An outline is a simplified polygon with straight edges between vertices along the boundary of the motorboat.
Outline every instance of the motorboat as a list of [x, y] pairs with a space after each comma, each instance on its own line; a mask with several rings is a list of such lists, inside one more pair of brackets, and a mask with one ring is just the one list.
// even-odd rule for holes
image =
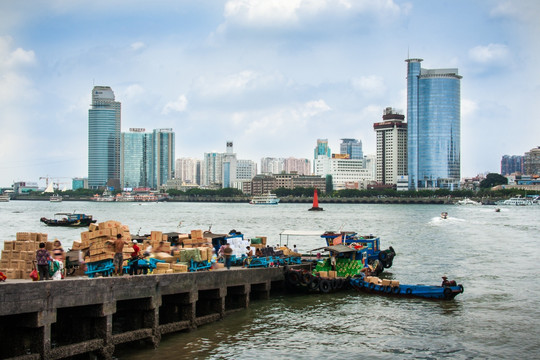
[[471, 198], [465, 198], [456, 202], [456, 205], [481, 205], [481, 203], [470, 199]]
[[54, 195], [50, 196], [49, 201], [52, 202], [62, 202], [63, 199], [61, 195], [57, 194], [52, 194]]
[[448, 217], [448, 213], [446, 212], [442, 212], [441, 214], [441, 218], [443, 219], [447, 219]]

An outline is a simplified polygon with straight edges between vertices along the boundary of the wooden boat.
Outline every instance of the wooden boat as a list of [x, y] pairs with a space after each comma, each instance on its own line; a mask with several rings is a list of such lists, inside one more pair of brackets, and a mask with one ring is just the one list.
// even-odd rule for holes
[[369, 281], [369, 277], [356, 277], [350, 279], [350, 285], [355, 289], [359, 291], [381, 295], [405, 297], [418, 297], [437, 300], [450, 300], [459, 294], [463, 293], [464, 289], [461, 284], [456, 284], [455, 281], [449, 281], [444, 278], [443, 284], [439, 286], [433, 285], [407, 285], [394, 282], [390, 282], [390, 285]]
[[48, 219], [43, 217], [39, 220], [49, 226], [79, 227], [87, 227], [92, 223], [96, 222], [91, 215], [72, 213], [56, 213], [54, 219]]

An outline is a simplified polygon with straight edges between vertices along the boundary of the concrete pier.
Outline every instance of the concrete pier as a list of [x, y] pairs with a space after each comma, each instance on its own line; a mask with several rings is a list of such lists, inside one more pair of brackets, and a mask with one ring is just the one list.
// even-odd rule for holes
[[0, 347], [0, 359], [59, 359], [86, 354], [90, 357], [105, 359], [112, 358], [116, 345], [137, 341], [143, 341], [154, 347], [158, 346], [163, 334], [190, 330], [221, 319], [228, 314], [247, 308], [252, 300], [269, 298], [271, 290], [281, 290], [283, 286], [283, 268], [260, 268], [256, 269], [239, 269], [204, 272], [130, 276], [91, 279], [83, 278], [48, 281], [16, 283], [0, 283], [0, 337], [4, 345]]

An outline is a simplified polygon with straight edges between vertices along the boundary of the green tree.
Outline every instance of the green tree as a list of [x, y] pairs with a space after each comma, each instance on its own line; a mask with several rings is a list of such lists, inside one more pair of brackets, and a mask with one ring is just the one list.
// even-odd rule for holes
[[327, 194], [331, 194], [333, 191], [333, 180], [332, 175], [326, 175], [326, 192]]
[[508, 184], [508, 179], [505, 177], [499, 174], [495, 173], [489, 173], [484, 180], [483, 180], [479, 183], [480, 188], [490, 188], [499, 185], [504, 185]]

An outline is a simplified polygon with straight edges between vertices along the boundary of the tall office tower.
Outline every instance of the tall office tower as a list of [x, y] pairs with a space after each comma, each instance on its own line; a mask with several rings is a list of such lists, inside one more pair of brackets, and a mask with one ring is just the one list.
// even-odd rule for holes
[[209, 188], [222, 188], [222, 162], [223, 154], [221, 153], [211, 152], [213, 153], [204, 153], [202, 168], [202, 186]]
[[514, 156], [504, 155], [501, 160], [501, 175], [508, 175], [516, 173], [523, 174], [524, 170], [523, 163], [524, 161], [523, 156], [515, 155]]
[[382, 122], [374, 123], [373, 127], [376, 132], [377, 155], [376, 168], [376, 181], [381, 184], [397, 184], [398, 177], [407, 176], [407, 123], [404, 123], [404, 115], [400, 114], [389, 106], [383, 111]]
[[152, 171], [151, 174], [151, 187], [156, 188], [167, 183], [167, 180], [174, 178], [175, 154], [175, 134], [171, 128], [166, 128], [164, 129], [154, 129], [152, 135], [153, 139], [153, 150], [151, 166]]
[[423, 59], [407, 59], [407, 111], [408, 133], [408, 161], [409, 189], [414, 190], [425, 188], [437, 188], [458, 189], [460, 180], [460, 81], [462, 77], [458, 73], [458, 69], [423, 69], [420, 64]]
[[363, 157], [362, 142], [356, 139], [345, 138], [340, 140], [342, 140], [342, 143], [340, 145], [340, 154], [347, 154], [349, 155], [349, 159], [363, 159]]
[[200, 160], [192, 158], [180, 158], [176, 160], [175, 173], [175, 178], [180, 179], [183, 183], [190, 184], [199, 184], [200, 178], [200, 174], [197, 173], [200, 171]]
[[233, 151], [233, 141], [227, 141], [226, 146], [226, 152], [222, 156], [222, 179], [221, 183], [223, 188], [228, 188], [233, 186], [233, 184], [236, 180], [237, 164], [237, 160], [236, 155]]
[[285, 173], [295, 173], [299, 175], [311, 175], [311, 164], [310, 160], [303, 158], [296, 159], [298, 158], [288, 157], [290, 158], [284, 159], [284, 169]]
[[524, 160], [524, 171], [526, 175], [540, 175], [540, 147], [539, 147], [531, 149], [529, 152], [525, 153], [523, 158]]
[[114, 93], [110, 87], [106, 86], [95, 86], [92, 91], [92, 104], [89, 110], [88, 131], [88, 185], [90, 189], [95, 189], [106, 186], [111, 186], [116, 188], [120, 186], [120, 142], [121, 120], [121, 103], [115, 101]]
[[128, 133], [123, 132], [121, 135], [121, 184], [124, 189], [143, 187], [152, 187], [151, 170], [151, 160], [153, 156], [153, 134], [145, 132], [145, 128], [131, 128]]

